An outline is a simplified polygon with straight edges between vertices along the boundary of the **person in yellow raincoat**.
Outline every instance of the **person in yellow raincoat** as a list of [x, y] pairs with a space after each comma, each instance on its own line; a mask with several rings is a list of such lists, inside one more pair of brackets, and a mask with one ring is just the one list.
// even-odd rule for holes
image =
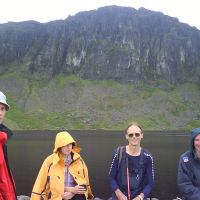
[[69, 199], [76, 200], [82, 200], [93, 199], [93, 196], [90, 185], [87, 167], [79, 153], [80, 149], [75, 141], [69, 133], [65, 131], [59, 132], [56, 136], [55, 142], [55, 146], [52, 154], [45, 159], [40, 170], [34, 185], [31, 195], [31, 200], [65, 200]]

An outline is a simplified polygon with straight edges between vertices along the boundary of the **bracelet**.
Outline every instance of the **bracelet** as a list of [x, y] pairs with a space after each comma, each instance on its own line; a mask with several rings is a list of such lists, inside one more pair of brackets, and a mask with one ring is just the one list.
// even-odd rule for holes
[[139, 200], [143, 200], [142, 196], [140, 195], [137, 196], [141, 199]]

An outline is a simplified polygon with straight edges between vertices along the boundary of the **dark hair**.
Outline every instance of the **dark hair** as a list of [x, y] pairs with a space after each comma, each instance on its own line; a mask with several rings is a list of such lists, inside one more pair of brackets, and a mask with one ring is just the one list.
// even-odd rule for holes
[[0, 104], [4, 106], [6, 111], [10, 110], [9, 109], [9, 107], [5, 104], [1, 102], [0, 103]]
[[[59, 147], [57, 150], [57, 152], [60, 152], [62, 147]], [[73, 149], [75, 145], [74, 141], [73, 143], [69, 143], [72, 144], [72, 149]]]
[[132, 123], [128, 125], [124, 132], [126, 136], [127, 132], [127, 130], [132, 126], [138, 126], [136, 127], [140, 128], [142, 134], [143, 132], [142, 127], [138, 124], [140, 123], [134, 122], [132, 122]]

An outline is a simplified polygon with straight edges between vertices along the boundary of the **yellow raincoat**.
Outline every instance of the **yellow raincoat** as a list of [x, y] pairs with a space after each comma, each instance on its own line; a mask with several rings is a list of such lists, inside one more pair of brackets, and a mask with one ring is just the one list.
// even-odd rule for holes
[[86, 199], [93, 198], [93, 196], [90, 185], [89, 180], [88, 171], [86, 166], [83, 160], [79, 154], [80, 149], [72, 137], [68, 132], [59, 132], [56, 137], [55, 144], [54, 153], [47, 157], [43, 163], [36, 180], [33, 188], [31, 196], [31, 200], [62, 200], [62, 195], [64, 192], [65, 168], [66, 169], [65, 163], [62, 157], [59, 153], [58, 148], [62, 147], [71, 143], [75, 144], [74, 145], [72, 151], [72, 160], [73, 160], [68, 169], [70, 173], [73, 177], [75, 181], [78, 185], [84, 184], [88, 186], [85, 194]]

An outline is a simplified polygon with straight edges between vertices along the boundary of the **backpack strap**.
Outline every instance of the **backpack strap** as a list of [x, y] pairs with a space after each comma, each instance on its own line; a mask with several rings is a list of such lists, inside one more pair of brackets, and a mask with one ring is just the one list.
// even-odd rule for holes
[[117, 149], [117, 155], [118, 165], [118, 169], [119, 169], [122, 158], [123, 154], [126, 150], [126, 147], [124, 146], [119, 146]]

